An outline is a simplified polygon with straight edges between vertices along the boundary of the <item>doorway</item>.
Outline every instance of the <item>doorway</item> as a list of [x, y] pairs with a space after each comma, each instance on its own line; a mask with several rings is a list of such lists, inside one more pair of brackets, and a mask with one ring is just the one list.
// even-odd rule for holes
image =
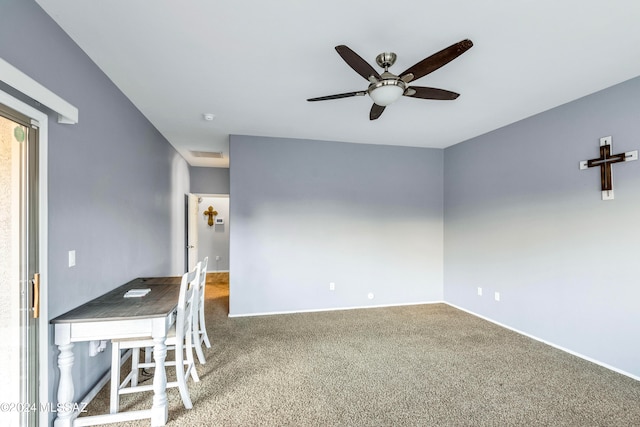
[[39, 331], [40, 303], [40, 249], [39, 226], [40, 222], [39, 171], [39, 122], [0, 102], [0, 245], [3, 255], [0, 259], [0, 291], [3, 297], [0, 301], [0, 358], [4, 366], [3, 386], [0, 390], [0, 403], [12, 405], [0, 412], [3, 425], [38, 425], [40, 404], [39, 373], [40, 335]]
[[[208, 272], [229, 273], [229, 267], [229, 195], [209, 194], [198, 194], [199, 214], [197, 220], [197, 229], [200, 258], [208, 257]], [[204, 213], [209, 212], [210, 208], [215, 214], [209, 222], [209, 216]]]
[[[229, 208], [229, 194], [188, 194], [187, 199], [187, 246], [187, 258], [194, 253], [194, 246], [198, 261], [208, 257], [206, 300], [213, 298], [228, 312], [229, 302], [229, 233], [230, 229]], [[192, 262], [198, 262], [192, 257]]]

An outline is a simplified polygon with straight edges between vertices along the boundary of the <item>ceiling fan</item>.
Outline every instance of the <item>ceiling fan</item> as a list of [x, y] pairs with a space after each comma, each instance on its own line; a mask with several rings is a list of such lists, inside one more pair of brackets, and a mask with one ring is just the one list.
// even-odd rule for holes
[[460, 94], [448, 90], [417, 86], [409, 86], [409, 83], [427, 75], [450, 62], [471, 48], [473, 44], [471, 40], [465, 39], [446, 48], [424, 59], [398, 75], [389, 72], [388, 68], [394, 64], [397, 57], [395, 53], [389, 52], [379, 54], [376, 58], [376, 63], [385, 70], [381, 75], [362, 58], [347, 46], [341, 45], [335, 47], [336, 51], [350, 67], [371, 83], [366, 90], [339, 94], [307, 99], [307, 101], [319, 101], [369, 95], [374, 102], [370, 112], [370, 120], [374, 120], [380, 117], [386, 106], [391, 104], [402, 96], [425, 99], [442, 100], [452, 100], [457, 98]]

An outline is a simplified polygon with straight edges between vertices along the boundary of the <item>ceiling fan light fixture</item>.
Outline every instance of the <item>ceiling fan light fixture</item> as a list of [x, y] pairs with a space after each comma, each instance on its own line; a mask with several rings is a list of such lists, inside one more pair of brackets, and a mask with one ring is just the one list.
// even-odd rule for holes
[[393, 103], [402, 96], [412, 97], [417, 99], [438, 100], [452, 100], [457, 98], [460, 94], [451, 91], [435, 88], [417, 86], [409, 87], [410, 83], [427, 75], [454, 60], [473, 46], [471, 40], [465, 39], [446, 48], [420, 61], [398, 75], [394, 74], [388, 70], [395, 62], [397, 58], [396, 53], [386, 52], [379, 54], [376, 58], [376, 63], [383, 68], [384, 72], [380, 73], [355, 52], [345, 45], [339, 45], [334, 48], [345, 62], [358, 74], [370, 83], [366, 91], [357, 91], [307, 99], [307, 101], [320, 101], [346, 98], [368, 94], [375, 104], [371, 108], [369, 116], [370, 120], [378, 119], [387, 106]]
[[402, 96], [406, 89], [406, 84], [401, 80], [397, 79], [385, 79], [373, 84], [369, 86], [368, 93], [374, 103], [380, 106], [387, 106], [398, 100]]

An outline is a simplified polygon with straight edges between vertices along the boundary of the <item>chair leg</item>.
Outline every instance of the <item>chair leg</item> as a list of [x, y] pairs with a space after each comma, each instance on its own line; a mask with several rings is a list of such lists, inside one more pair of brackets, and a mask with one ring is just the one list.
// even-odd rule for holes
[[153, 347], [149, 347], [145, 348], [145, 363], [151, 363], [151, 362]]
[[113, 414], [117, 413], [119, 410], [119, 398], [120, 374], [120, 347], [118, 342], [112, 342], [112, 356], [110, 398], [110, 413]]
[[[192, 409], [192, 404], [186, 382], [185, 369], [183, 345], [178, 344], [175, 349], [176, 365], [176, 373], [178, 386], [181, 397], [184, 405], [186, 409]], [[191, 338], [187, 338], [187, 351], [189, 351]], [[187, 337], [191, 337], [191, 331], [188, 332]], [[190, 365], [191, 369], [193, 368], [193, 365]]]
[[211, 348], [211, 344], [208, 336], [205, 324], [204, 306], [201, 306], [200, 310], [199, 311], [199, 323], [198, 332], [202, 335], [202, 339], [199, 339], [199, 341], [203, 341], [207, 348]]
[[140, 348], [137, 348], [137, 347], [132, 349], [132, 357], [131, 355], [132, 360], [131, 367], [132, 365], [131, 372], [131, 386], [133, 387], [138, 385], [138, 381], [139, 367], [138, 367], [140, 355]]
[[194, 330], [193, 336], [192, 340], [195, 348], [199, 363], [201, 364], [205, 364], [206, 362], [202, 347], [202, 341], [200, 337], [200, 333], [198, 330]]
[[202, 340], [206, 346], [207, 348], [211, 348], [211, 344], [209, 340], [209, 339], [208, 335], [206, 331], [207, 330], [203, 331]]
[[191, 334], [192, 339], [190, 339], [185, 347], [187, 361], [185, 362], [190, 370], [190, 374], [195, 383], [200, 381], [199, 376], [196, 369], [194, 356], [193, 355], [193, 334]]

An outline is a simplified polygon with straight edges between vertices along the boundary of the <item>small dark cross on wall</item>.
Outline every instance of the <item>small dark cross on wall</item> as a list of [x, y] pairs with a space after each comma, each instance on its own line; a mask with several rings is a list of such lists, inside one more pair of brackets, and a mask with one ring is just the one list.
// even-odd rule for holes
[[634, 160], [638, 160], [638, 152], [637, 150], [629, 152], [611, 155], [611, 150], [612, 136], [600, 138], [600, 157], [594, 159], [582, 161], [580, 163], [580, 169], [585, 169], [593, 167], [600, 167], [601, 182], [602, 200], [610, 200], [614, 199], [612, 178], [612, 164], [622, 162]]

